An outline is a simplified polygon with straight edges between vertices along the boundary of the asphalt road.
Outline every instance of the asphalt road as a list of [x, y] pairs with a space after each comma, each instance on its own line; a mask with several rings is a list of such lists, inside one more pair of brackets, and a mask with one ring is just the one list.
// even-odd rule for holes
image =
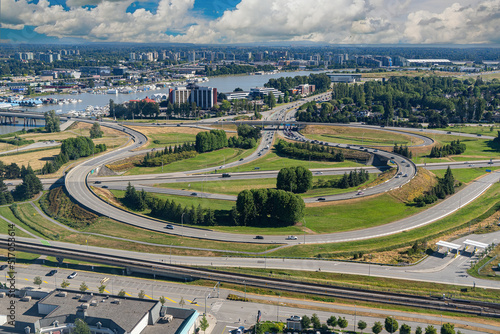
[[[85, 182], [87, 175], [98, 166], [136, 154], [131, 150], [144, 144], [147, 140], [145, 136], [133, 130], [124, 128], [117, 124], [111, 123], [106, 125], [120, 130], [124, 130], [134, 138], [134, 144], [89, 160], [75, 167], [67, 173], [65, 183], [70, 195], [84, 206], [92, 211], [100, 213], [119, 221], [139, 227], [160, 232], [205, 239], [239, 242], [262, 243], [281, 243], [296, 244], [299, 240], [284, 240], [284, 236], [266, 236], [265, 240], [252, 239], [252, 236], [237, 234], [217, 232], [208, 230], [187, 228], [181, 225], [172, 230], [165, 231], [164, 223], [121, 210], [108, 204], [94, 196]], [[388, 224], [362, 230], [328, 234], [304, 236], [303, 242], [314, 243], [341, 242], [366, 239], [393, 234], [425, 225], [441, 218], [453, 212], [475, 198], [489, 187], [494, 182], [498, 181], [498, 176], [494, 173], [472, 184], [456, 195], [449, 198], [445, 201], [417, 215]], [[393, 178], [384, 184], [365, 190], [363, 195], [359, 195], [355, 192], [330, 196], [324, 196], [325, 201], [352, 198], [371, 195], [391, 190], [407, 183], [416, 172], [416, 166], [409, 160], [391, 153], [379, 150], [378, 152], [371, 152], [392, 160], [396, 163], [402, 175], [408, 175], [408, 177]], [[243, 161], [232, 162], [220, 167], [222, 169], [236, 166], [254, 159], [267, 152], [266, 146], [271, 144], [274, 139], [274, 131], [267, 131], [257, 150], [250, 156]], [[267, 117], [268, 120], [283, 119], [290, 107], [283, 107]], [[182, 175], [212, 171], [213, 167], [175, 174]], [[352, 149], [364, 150], [359, 146], [351, 146]], [[318, 197], [308, 201], [317, 201]]]

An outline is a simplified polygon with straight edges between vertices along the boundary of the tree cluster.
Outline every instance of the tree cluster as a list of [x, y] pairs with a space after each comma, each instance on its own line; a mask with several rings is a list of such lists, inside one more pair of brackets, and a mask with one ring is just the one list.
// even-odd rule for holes
[[283, 155], [297, 159], [304, 160], [329, 161], [340, 162], [344, 161], [344, 155], [342, 151], [337, 151], [327, 146], [321, 145], [316, 145], [308, 143], [293, 143], [287, 142], [283, 140], [279, 140], [275, 147], [277, 153]]
[[42, 191], [43, 191], [43, 186], [41, 182], [35, 174], [30, 166], [26, 167], [22, 166], [21, 171], [22, 183], [16, 186], [12, 193], [14, 200], [26, 200], [31, 199], [35, 195]]
[[264, 86], [274, 88], [284, 93], [297, 86], [301, 84], [310, 84], [315, 85], [316, 92], [323, 92], [330, 88], [331, 82], [330, 78], [324, 73], [316, 74], [313, 73], [308, 76], [283, 77], [274, 79], [270, 79]]
[[14, 202], [14, 199], [11, 192], [8, 189], [8, 188], [3, 181], [3, 179], [0, 179], [0, 205], [2, 205], [9, 204]]
[[345, 189], [358, 186], [364, 183], [369, 180], [369, 175], [368, 171], [362, 170], [357, 171], [350, 171], [349, 174], [345, 173], [340, 179], [335, 180], [324, 180], [320, 179], [314, 186], [314, 188], [336, 188]]
[[304, 193], [312, 188], [312, 181], [313, 177], [311, 171], [301, 166], [296, 167], [290, 167], [281, 169], [278, 174], [277, 179], [277, 189], [288, 191], [295, 193]]
[[247, 139], [252, 138], [256, 140], [260, 139], [261, 135], [261, 132], [259, 128], [254, 127], [247, 124], [242, 124], [237, 127], [237, 130], [238, 136]]
[[82, 157], [86, 157], [95, 154], [108, 150], [105, 144], [100, 144], [94, 145], [93, 141], [90, 138], [81, 136], [73, 138], [68, 138], [64, 140], [61, 145], [61, 151], [52, 161], [48, 162], [42, 167], [41, 172], [43, 174], [50, 174], [58, 171], [60, 167], [66, 163], [71, 160], [76, 160]]
[[50, 110], [50, 111], [44, 113], [45, 121], [45, 130], [50, 133], [56, 132], [60, 132], [60, 120], [59, 116], [57, 116], [54, 110]]
[[198, 153], [202, 153], [220, 149], [228, 146], [228, 141], [225, 130], [215, 130], [215, 129], [208, 132], [199, 132], [196, 136], [196, 150]]
[[272, 227], [281, 226], [289, 226], [294, 224], [302, 218], [305, 205], [303, 199], [299, 196], [283, 190], [269, 189], [252, 189], [240, 192], [237, 197], [236, 205], [233, 210], [233, 218], [236, 224], [242, 226]]
[[393, 152], [397, 154], [401, 155], [410, 159], [412, 158], [412, 153], [406, 145], [404, 147], [403, 145], [399, 146], [396, 143], [393, 148]]
[[448, 195], [452, 195], [455, 191], [454, 185], [455, 179], [449, 166], [443, 178], [438, 178], [438, 182], [431, 190], [426, 192], [422, 195], [414, 199], [415, 205], [421, 207], [427, 204], [431, 204], [440, 199], [444, 199]]
[[0, 159], [0, 179], [16, 179], [21, 177], [21, 169], [16, 163], [12, 163], [9, 165], [5, 165]]
[[148, 153], [145, 156], [141, 164], [146, 167], [153, 167], [170, 164], [171, 163], [177, 161], [191, 158], [197, 155], [194, 143], [183, 143], [185, 144], [166, 147], [162, 150], [158, 150], [154, 152]]
[[100, 138], [103, 136], [103, 131], [101, 131], [101, 128], [99, 123], [98, 122], [94, 122], [90, 130], [90, 137], [91, 139]]
[[441, 147], [437, 147], [437, 146], [432, 147], [431, 151], [429, 155], [431, 157], [445, 157], [449, 155], [458, 155], [464, 153], [466, 149], [466, 144], [462, 143], [458, 140], [454, 141], [453, 141], [449, 144]]
[[181, 223], [182, 222], [187, 224], [212, 226], [216, 225], [219, 220], [227, 219], [227, 214], [225, 215], [221, 212], [212, 210], [211, 208], [203, 209], [200, 204], [198, 207], [191, 206], [191, 207], [181, 205], [172, 200], [162, 200], [150, 195], [143, 190], [141, 191], [136, 191], [135, 187], [129, 183], [126, 190], [125, 195], [122, 201], [127, 207], [137, 211], [142, 211], [148, 208], [151, 209], [150, 215], [160, 219]]

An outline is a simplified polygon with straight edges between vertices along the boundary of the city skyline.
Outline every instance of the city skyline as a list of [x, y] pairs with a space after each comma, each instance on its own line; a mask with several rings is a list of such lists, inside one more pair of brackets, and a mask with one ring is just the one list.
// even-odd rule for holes
[[500, 24], [500, 2], [492, 0], [465, 0], [457, 1], [447, 0], [438, 2], [407, 0], [358, 0], [354, 1], [296, 0], [230, 0], [218, 1], [194, 0], [123, 1], [97, 0], [41, 0], [37, 2], [1, 0], [2, 15], [1, 36], [2, 43], [78, 43], [101, 42], [222, 44], [289, 44], [311, 43], [334, 44], [399, 44], [403, 45], [438, 44], [461, 44], [488, 45], [500, 43], [500, 35], [496, 29]]

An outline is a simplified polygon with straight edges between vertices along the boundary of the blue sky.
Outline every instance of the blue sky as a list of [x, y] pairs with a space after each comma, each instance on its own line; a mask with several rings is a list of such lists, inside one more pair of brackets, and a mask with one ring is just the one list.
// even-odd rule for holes
[[159, 43], [212, 43], [216, 44], [237, 43], [278, 43], [311, 42], [339, 44], [498, 44], [500, 40], [498, 29], [500, 25], [500, 0], [287, 0], [143, 0], [1, 0], [0, 40], [15, 43], [49, 43], [124, 42]]

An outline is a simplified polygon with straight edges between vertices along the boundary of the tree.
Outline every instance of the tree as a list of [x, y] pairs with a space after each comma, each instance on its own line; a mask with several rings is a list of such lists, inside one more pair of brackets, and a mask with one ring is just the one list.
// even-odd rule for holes
[[387, 332], [392, 333], [396, 332], [399, 328], [398, 322], [392, 317], [388, 317], [385, 319], [385, 323], [384, 326]]
[[333, 328], [337, 326], [337, 319], [336, 317], [332, 315], [332, 316], [327, 319], [327, 325]]
[[422, 334], [422, 332], [423, 332], [421, 327], [419, 326], [418, 325], [415, 331], [415, 334]]
[[450, 323], [446, 323], [442, 325], [441, 330], [441, 334], [455, 334], [456, 332], [455, 333], [454, 325]]
[[38, 285], [40, 290], [41, 287], [42, 282], [43, 284], [42, 278], [40, 276], [36, 276], [34, 279], [34, 285]]
[[273, 93], [269, 92], [267, 98], [267, 103], [270, 109], [273, 109], [276, 105], [276, 99]]
[[338, 321], [338, 326], [343, 329], [348, 327], [348, 322], [345, 318], [345, 317], [340, 318], [339, 316], [337, 323]]
[[301, 325], [303, 329], [305, 329], [309, 328], [309, 327], [311, 323], [311, 319], [306, 315], [304, 315], [301, 320]]
[[106, 285], [101, 284], [98, 288], [99, 293], [101, 293], [101, 294], [105, 292], [106, 286]]
[[166, 298], [163, 296], [162, 295], [159, 299], [160, 302], [162, 306], [166, 303]]
[[75, 326], [73, 330], [72, 329], [72, 334], [91, 334], [91, 332], [89, 326], [81, 319], [76, 319], [75, 323], [74, 324]]
[[183, 298], [182, 296], [179, 302], [179, 305], [183, 308], [185, 306], [185, 302]]
[[206, 318], [205, 314], [204, 314], [200, 322], [200, 329], [204, 331], [204, 333], [209, 326], [209, 323], [207, 319]]
[[82, 282], [79, 288], [80, 291], [83, 292], [87, 291], [89, 289], [85, 282]]
[[358, 329], [361, 330], [362, 333], [365, 328], [366, 330], [367, 324], [367, 323], [361, 320], [359, 321], [358, 322]]
[[101, 128], [99, 123], [98, 122], [94, 122], [90, 130], [90, 137], [91, 139], [100, 138], [103, 136], [103, 131], [101, 131]]
[[411, 334], [411, 327], [409, 325], [405, 324], [403, 324], [400, 328], [400, 334]]
[[45, 130], [50, 133], [56, 132], [60, 132], [60, 121], [59, 116], [57, 116], [54, 110], [50, 110], [50, 111], [44, 113], [45, 121]]
[[314, 313], [311, 318], [311, 322], [313, 326], [314, 329], [319, 329], [321, 327], [321, 323], [317, 314], [315, 313]]
[[375, 323], [372, 328], [372, 332], [375, 334], [379, 334], [382, 331], [383, 327], [381, 322], [375, 322]]
[[431, 325], [430, 325], [425, 328], [425, 334], [437, 334], [437, 331], [435, 327]]
[[117, 295], [121, 297], [123, 297], [127, 294], [126, 293], [124, 289], [121, 289], [118, 293]]
[[140, 290], [139, 294], [138, 292], [138, 296], [140, 299], [144, 299], [145, 295], [145, 291], [144, 290]]
[[61, 284], [61, 286], [63, 289], [67, 288], [70, 284], [67, 280], [63, 280]]

